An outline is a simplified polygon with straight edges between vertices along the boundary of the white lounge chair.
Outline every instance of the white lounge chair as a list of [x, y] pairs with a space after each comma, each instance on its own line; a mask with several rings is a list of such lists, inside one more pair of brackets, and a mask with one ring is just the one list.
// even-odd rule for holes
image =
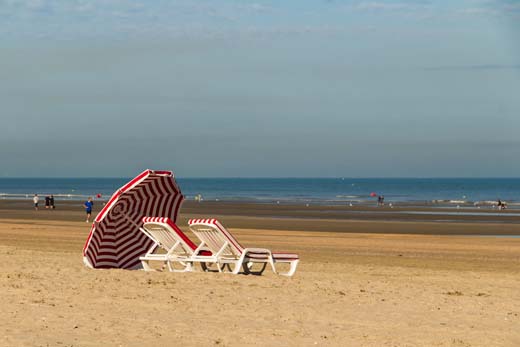
[[[140, 257], [143, 269], [146, 271], [151, 271], [153, 270], [149, 263], [151, 261], [158, 261], [163, 262], [168, 265], [168, 269], [173, 272], [184, 272], [193, 270], [191, 258], [196, 255], [205, 256], [211, 256], [211, 252], [197, 247], [182, 231], [173, 221], [168, 218], [158, 217], [145, 217], [142, 219], [143, 225], [140, 230], [155, 242], [144, 256]], [[172, 263], [179, 263], [183, 268], [178, 270], [173, 267]], [[159, 249], [163, 250], [167, 253], [155, 253]]]
[[[212, 253], [211, 260], [216, 263], [220, 272], [227, 266], [234, 265], [232, 273], [237, 274], [242, 266], [246, 273], [254, 273], [251, 266], [255, 263], [263, 263], [263, 268], [256, 273], [262, 273], [266, 265], [270, 264], [274, 273], [286, 276], [293, 276], [299, 262], [299, 255], [292, 253], [271, 252], [270, 250], [261, 248], [244, 248], [224, 227], [217, 219], [191, 219], [188, 223], [191, 230], [201, 242], [198, 249], [206, 246]], [[289, 270], [283, 273], [277, 272], [275, 263], [284, 263], [289, 264]], [[209, 258], [205, 257], [207, 262]]]

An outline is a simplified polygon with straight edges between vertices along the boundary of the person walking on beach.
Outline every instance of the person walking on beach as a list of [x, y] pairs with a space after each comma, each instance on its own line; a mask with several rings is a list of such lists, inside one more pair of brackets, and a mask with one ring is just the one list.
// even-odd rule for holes
[[51, 209], [55, 209], [54, 198], [55, 197], [51, 194], [49, 199], [50, 207]]
[[35, 194], [33, 198], [33, 201], [35, 210], [38, 210], [38, 205], [39, 199], [38, 194]]
[[507, 208], [507, 207], [506, 203], [501, 201], [499, 198], [497, 204], [499, 210], [502, 210]]
[[48, 196], [45, 196], [45, 208], [48, 209], [50, 208], [50, 196], [46, 195]]
[[93, 206], [93, 202], [91, 197], [89, 197], [87, 201], [84, 204], [85, 209], [86, 211], [87, 217], [86, 222], [88, 223], [90, 219], [92, 211]]

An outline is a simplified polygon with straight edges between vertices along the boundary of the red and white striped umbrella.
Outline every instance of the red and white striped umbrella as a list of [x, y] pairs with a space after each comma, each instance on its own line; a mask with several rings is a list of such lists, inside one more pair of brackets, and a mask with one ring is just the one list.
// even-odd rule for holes
[[158, 171], [146, 170], [115, 192], [111, 198], [95, 219], [91, 230], [83, 250], [84, 263], [90, 268], [114, 268], [133, 269], [141, 267], [139, 257], [145, 254], [153, 244], [152, 240], [139, 230], [142, 225], [142, 218], [146, 216], [168, 217], [175, 222], [179, 210], [184, 198], [174, 178], [173, 171]]

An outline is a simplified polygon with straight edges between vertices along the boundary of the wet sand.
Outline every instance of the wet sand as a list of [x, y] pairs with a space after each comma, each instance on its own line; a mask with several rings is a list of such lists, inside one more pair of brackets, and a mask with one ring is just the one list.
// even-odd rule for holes
[[[182, 206], [179, 224], [184, 227], [188, 218], [215, 217], [234, 227], [252, 229], [267, 229], [342, 232], [361, 233], [453, 235], [513, 235], [520, 236], [520, 210], [500, 210], [468, 208], [461, 210], [450, 208], [433, 208], [425, 206], [413, 207], [379, 208], [372, 206], [313, 206], [218, 202], [208, 202], [198, 203], [187, 200]], [[83, 206], [81, 201], [57, 201], [57, 210], [47, 210], [40, 208], [40, 211], [50, 212], [36, 215], [32, 213], [32, 202], [28, 200], [0, 200], [0, 218], [53, 220], [76, 221], [83, 219]], [[93, 216], [103, 207], [102, 202], [95, 202]]]
[[279, 277], [267, 271], [261, 276], [252, 276], [209, 273], [177, 273], [87, 269], [82, 265], [81, 250], [91, 226], [84, 221], [81, 203], [58, 204], [58, 210], [32, 211], [28, 201], [0, 201], [0, 285], [3, 294], [0, 299], [2, 309], [0, 342], [1, 346], [76, 346], [211, 345], [234, 346], [247, 344], [266, 346], [520, 346], [520, 238], [465, 235], [520, 235], [520, 224], [515, 216], [449, 218], [445, 221], [398, 213], [374, 214], [372, 207], [359, 207], [359, 213], [349, 213], [340, 208], [293, 206], [244, 205], [220, 203], [188, 203], [183, 208], [179, 224], [186, 230], [186, 218], [218, 216], [244, 245], [298, 252], [302, 260], [294, 278]]

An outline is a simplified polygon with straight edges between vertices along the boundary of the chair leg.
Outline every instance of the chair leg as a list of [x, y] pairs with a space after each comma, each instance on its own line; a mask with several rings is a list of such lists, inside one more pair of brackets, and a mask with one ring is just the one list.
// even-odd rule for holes
[[246, 256], [247, 256], [247, 254], [243, 252], [239, 258], [234, 263], [235, 265], [232, 272], [235, 275], [239, 273], [240, 269], [243, 265], [244, 268], [244, 272], [247, 274], [248, 273], [247, 264], [248, 260]]
[[[244, 265], [244, 269], [245, 269], [246, 264], [244, 264], [244, 262], [239, 260], [239, 261], [236, 262], [234, 267], [232, 273], [236, 275], [237, 274], [239, 273], [240, 269], [242, 266], [243, 265]], [[246, 273], [247, 273], [247, 270], [244, 270]]]
[[278, 272], [276, 270], [273, 257], [272, 256], [271, 254], [268, 259], [268, 261], [271, 266], [274, 273], [277, 274]]
[[154, 271], [149, 265], [148, 260], [141, 260], [141, 263], [144, 271]]
[[293, 276], [296, 270], [297, 266], [299, 262], [299, 259], [291, 261], [290, 262], [290, 268], [288, 272], [283, 273], [279, 273], [279, 275], [287, 276], [289, 277]]
[[194, 270], [192, 262], [180, 262], [178, 263], [185, 267], [184, 268], [179, 270], [174, 268], [171, 261], [169, 260], [167, 261], [168, 267], [170, 272], [191, 272]]
[[185, 270], [184, 268], [183, 272], [190, 272], [194, 271], [194, 268], [193, 263], [189, 262], [187, 262], [186, 265]]

